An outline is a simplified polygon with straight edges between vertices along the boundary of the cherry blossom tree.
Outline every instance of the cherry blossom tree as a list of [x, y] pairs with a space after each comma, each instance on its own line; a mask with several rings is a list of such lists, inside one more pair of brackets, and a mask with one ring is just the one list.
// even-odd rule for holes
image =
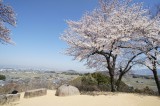
[[[158, 68], [160, 64], [159, 62], [160, 54], [160, 41], [159, 43], [160, 39], [156, 37], [158, 37], [159, 36], [160, 38], [160, 35], [159, 34], [155, 34], [158, 36], [153, 35], [149, 37], [146, 37], [142, 39], [138, 39], [140, 40], [137, 42], [141, 42], [141, 45], [136, 45], [136, 49], [135, 47], [133, 48], [138, 50], [142, 52], [143, 52], [143, 56], [139, 58], [141, 59], [140, 60], [135, 62], [137, 63], [138, 63], [138, 64], [146, 66], [150, 71], [152, 71], [155, 81], [155, 83], [156, 83], [159, 95], [160, 95], [160, 81], [158, 77]], [[159, 21], [160, 23], [160, 20]], [[154, 30], [155, 32], [155, 29]]]
[[5, 23], [9, 24], [13, 26], [17, 25], [16, 24], [16, 21], [15, 14], [12, 8], [13, 7], [7, 6], [9, 5], [4, 5], [2, 0], [0, 0], [0, 42], [3, 43], [12, 43], [10, 36], [10, 31], [5, 25]]
[[[153, 34], [154, 35], [158, 33], [152, 33], [152, 31], [148, 31], [151, 29], [153, 25], [153, 20], [151, 20], [149, 15], [148, 14], [148, 10], [142, 8], [142, 4], [138, 3], [130, 5], [131, 1], [132, 0], [126, 0], [122, 1], [118, 0], [100, 0], [100, 8], [96, 9], [91, 12], [86, 13], [79, 21], [67, 21], [67, 23], [69, 27], [64, 33], [62, 36], [63, 40], [68, 43], [69, 47], [66, 51], [66, 54], [72, 56], [76, 59], [80, 61], [86, 61], [86, 65], [91, 68], [95, 68], [99, 69], [106, 70], [108, 71], [110, 76], [111, 90], [113, 92], [116, 90], [115, 87], [116, 86], [115, 81], [115, 77], [116, 71], [120, 71], [119, 81], [121, 81], [122, 76], [128, 72], [134, 64], [134, 60], [137, 56], [141, 55], [144, 51], [138, 50], [134, 44], [138, 45], [138, 43], [141, 44], [141, 42], [135, 42], [140, 38], [147, 37]], [[131, 49], [132, 57], [128, 58], [128, 59], [125, 65], [118, 65], [121, 60], [125, 58], [121, 55], [125, 53], [124, 51]], [[157, 22], [155, 22], [156, 25], [152, 29], [156, 29]], [[117, 82], [118, 86], [119, 82]]]
[[[137, 41], [135, 42], [141, 42], [141, 45], [136, 45], [136, 49], [134, 44], [134, 49], [140, 50], [140, 51], [144, 52], [144, 55], [140, 61], [138, 61], [138, 63], [143, 65], [147, 67], [150, 71], [152, 71], [155, 81], [155, 83], [156, 83], [159, 95], [160, 95], [160, 81], [158, 77], [158, 72], [157, 72], [160, 65], [159, 58], [160, 60], [160, 15], [158, 12], [157, 15], [153, 17], [152, 18], [148, 27], [148, 30], [144, 30], [143, 28], [143, 36]], [[133, 49], [133, 44], [132, 47]]]
[[153, 50], [149, 52], [146, 52], [146, 56], [145, 60], [147, 60], [142, 64], [144, 65], [150, 70], [151, 70], [154, 76], [155, 83], [156, 83], [159, 95], [160, 95], [160, 81], [158, 77], [158, 71], [157, 73], [158, 69], [159, 64], [160, 65], [159, 61], [160, 51], [159, 52], [160, 47], [154, 46], [153, 46], [152, 50], [153, 48]]

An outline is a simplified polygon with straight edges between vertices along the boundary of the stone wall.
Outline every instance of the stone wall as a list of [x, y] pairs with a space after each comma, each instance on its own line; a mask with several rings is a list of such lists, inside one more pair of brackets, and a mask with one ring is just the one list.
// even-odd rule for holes
[[26, 91], [24, 95], [24, 98], [28, 98], [40, 96], [43, 96], [47, 94], [47, 89], [43, 88], [42, 89], [38, 89], [34, 90]]

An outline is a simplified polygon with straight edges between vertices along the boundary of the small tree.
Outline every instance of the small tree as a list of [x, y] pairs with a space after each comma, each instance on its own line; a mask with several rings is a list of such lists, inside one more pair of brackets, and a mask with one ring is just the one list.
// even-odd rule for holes
[[5, 80], [6, 78], [6, 76], [4, 75], [0, 75], [0, 80]]
[[12, 43], [10, 36], [10, 31], [7, 27], [6, 28], [4, 24], [7, 23], [13, 26], [17, 25], [16, 24], [16, 21], [15, 14], [13, 10], [10, 6], [6, 5], [3, 4], [2, 0], [0, 0], [0, 42], [3, 43]]

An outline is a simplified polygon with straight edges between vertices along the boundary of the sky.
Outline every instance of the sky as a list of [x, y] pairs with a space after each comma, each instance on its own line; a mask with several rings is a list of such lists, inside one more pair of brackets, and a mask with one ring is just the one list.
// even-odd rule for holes
[[[75, 21], [80, 19], [85, 12], [91, 11], [98, 6], [98, 0], [3, 0], [5, 4], [11, 5], [16, 14], [17, 22], [16, 27], [8, 26], [11, 30], [11, 39], [17, 44], [13, 45], [8, 44], [6, 45], [0, 44], [0, 67], [6, 68], [19, 67], [24, 68], [22, 67], [31, 68], [45, 68], [57, 70], [61, 71], [62, 70], [68, 70], [72, 69], [78, 71], [92, 71], [95, 69], [88, 69], [84, 66], [84, 62], [80, 62], [73, 60], [73, 57], [67, 56], [63, 53], [67, 47], [67, 44], [59, 38], [64, 31], [67, 27], [66, 20], [73, 20]], [[134, 2], [144, 2], [144, 6], [147, 7], [154, 8], [156, 4], [160, 4], [160, 0], [134, 0]]]

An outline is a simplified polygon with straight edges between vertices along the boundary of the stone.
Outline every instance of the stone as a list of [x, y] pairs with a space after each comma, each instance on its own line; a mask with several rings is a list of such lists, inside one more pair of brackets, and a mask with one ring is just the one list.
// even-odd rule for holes
[[47, 89], [43, 88], [42, 89], [38, 89], [34, 90], [26, 91], [24, 95], [24, 98], [30, 98], [34, 97], [43, 96], [47, 94]]
[[15, 102], [20, 100], [20, 94], [8, 94], [4, 95], [0, 95], [0, 105], [3, 105], [11, 102]]
[[6, 95], [0, 95], [0, 105], [3, 105], [7, 103], [7, 99]]
[[6, 95], [7, 101], [7, 103], [19, 101], [20, 99], [20, 94], [18, 93], [16, 94], [8, 94]]
[[57, 89], [57, 90], [55, 95], [58, 96], [67, 96], [76, 95], [80, 95], [80, 93], [78, 89], [79, 88], [73, 87], [75, 86], [67, 85], [66, 84], [61, 86]]

